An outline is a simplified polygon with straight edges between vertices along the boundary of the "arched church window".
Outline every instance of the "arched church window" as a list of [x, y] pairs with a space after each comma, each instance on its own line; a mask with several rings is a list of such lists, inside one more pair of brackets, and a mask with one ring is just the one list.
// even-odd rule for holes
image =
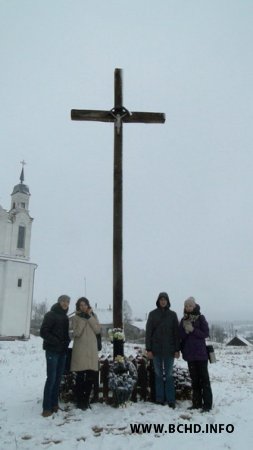
[[25, 226], [20, 225], [19, 228], [18, 235], [17, 248], [20, 249], [24, 249], [25, 247]]

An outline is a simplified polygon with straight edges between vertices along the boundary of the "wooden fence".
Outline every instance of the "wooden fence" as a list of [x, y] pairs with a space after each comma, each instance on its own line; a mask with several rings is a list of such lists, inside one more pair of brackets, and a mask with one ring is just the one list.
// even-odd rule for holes
[[[135, 366], [137, 371], [137, 382], [131, 397], [131, 401], [135, 402], [140, 401], [155, 401], [155, 379], [153, 362], [148, 360], [143, 356], [139, 356], [131, 360]], [[113, 392], [109, 389], [108, 382], [108, 376], [113, 362], [112, 358], [101, 358], [99, 362], [99, 370], [96, 374], [94, 381], [91, 402], [99, 402], [114, 405], [114, 399]], [[191, 381], [189, 376], [188, 369], [178, 366], [174, 366], [173, 373], [177, 400], [191, 399]], [[70, 372], [71, 349], [70, 349], [67, 360], [66, 369], [61, 386], [61, 396], [62, 400], [68, 402], [68, 401], [75, 402], [75, 382], [76, 376], [75, 372]]]

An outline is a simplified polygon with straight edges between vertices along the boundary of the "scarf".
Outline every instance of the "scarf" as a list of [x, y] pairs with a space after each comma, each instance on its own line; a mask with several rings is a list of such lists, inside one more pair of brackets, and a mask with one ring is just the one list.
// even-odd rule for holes
[[185, 321], [191, 322], [195, 322], [200, 316], [200, 314], [186, 313], [185, 312], [183, 319]]
[[190, 313], [188, 313], [184, 312], [183, 321], [183, 326], [185, 330], [186, 333], [188, 334], [192, 332], [194, 328], [193, 325], [196, 320], [200, 317], [200, 309], [199, 305], [196, 305], [196, 306], [192, 312]]
[[76, 316], [77, 315], [82, 318], [85, 319], [89, 319], [90, 317], [90, 315], [86, 313], [82, 312], [76, 312]]

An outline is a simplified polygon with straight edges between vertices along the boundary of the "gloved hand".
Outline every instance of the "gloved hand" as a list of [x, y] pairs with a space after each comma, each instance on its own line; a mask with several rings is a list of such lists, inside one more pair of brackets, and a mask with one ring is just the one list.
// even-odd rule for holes
[[191, 333], [194, 329], [193, 325], [192, 325], [191, 321], [187, 320], [184, 320], [183, 322], [183, 326], [185, 330], [185, 331], [187, 334]]

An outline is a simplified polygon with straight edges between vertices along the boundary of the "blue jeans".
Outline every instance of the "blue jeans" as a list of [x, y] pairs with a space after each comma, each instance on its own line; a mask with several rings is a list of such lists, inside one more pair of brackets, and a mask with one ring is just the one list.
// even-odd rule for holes
[[170, 356], [166, 357], [154, 356], [153, 360], [155, 373], [155, 384], [156, 402], [162, 402], [175, 403], [175, 391], [173, 375], [173, 371], [174, 357]]
[[66, 358], [66, 353], [61, 354], [54, 352], [46, 350], [45, 354], [46, 358], [47, 366], [47, 378], [44, 389], [43, 406], [43, 410], [52, 411], [52, 408], [58, 405], [58, 401], [60, 385], [63, 373], [65, 368]]

